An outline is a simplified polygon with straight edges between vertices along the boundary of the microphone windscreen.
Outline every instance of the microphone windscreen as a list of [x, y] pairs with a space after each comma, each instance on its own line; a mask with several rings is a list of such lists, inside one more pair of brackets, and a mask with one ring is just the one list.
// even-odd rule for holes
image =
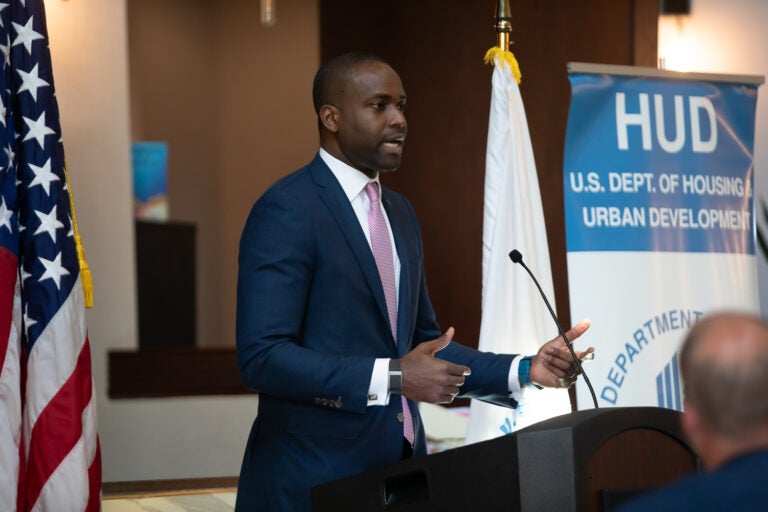
[[509, 256], [513, 263], [521, 263], [523, 259], [522, 255], [517, 249], [513, 249], [509, 254]]

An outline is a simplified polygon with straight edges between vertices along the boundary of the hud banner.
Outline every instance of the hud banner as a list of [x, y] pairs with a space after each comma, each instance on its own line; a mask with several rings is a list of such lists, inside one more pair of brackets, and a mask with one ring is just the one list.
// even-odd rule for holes
[[[572, 90], [564, 157], [564, 190], [571, 319], [591, 318], [593, 326], [577, 347], [596, 346], [596, 359], [585, 366], [601, 407], [654, 405], [681, 410], [683, 393], [678, 375], [677, 350], [688, 328], [705, 313], [726, 308], [758, 312], [753, 195], [753, 146], [757, 89], [763, 77], [711, 75], [667, 72], [654, 69], [572, 63], [568, 67]], [[579, 409], [593, 407], [587, 387], [580, 383], [576, 388]]]

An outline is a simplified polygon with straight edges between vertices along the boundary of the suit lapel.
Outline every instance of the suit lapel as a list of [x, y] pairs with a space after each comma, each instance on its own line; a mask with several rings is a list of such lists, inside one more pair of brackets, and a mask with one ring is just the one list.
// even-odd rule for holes
[[348, 243], [359, 265], [379, 308], [381, 314], [389, 325], [384, 292], [372, 252], [353, 209], [346, 195], [331, 171], [318, 154], [310, 165], [310, 169], [321, 198], [338, 224]]

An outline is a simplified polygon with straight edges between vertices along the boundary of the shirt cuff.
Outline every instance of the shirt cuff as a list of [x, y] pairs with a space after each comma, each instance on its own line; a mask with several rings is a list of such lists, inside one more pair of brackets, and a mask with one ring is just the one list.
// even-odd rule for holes
[[509, 397], [518, 402], [520, 402], [524, 394], [524, 388], [521, 387], [519, 379], [519, 365], [524, 356], [517, 355], [512, 361], [508, 377], [508, 383]]
[[386, 358], [377, 358], [375, 361], [368, 390], [367, 406], [381, 406], [388, 405], [390, 394], [388, 390], [389, 382], [389, 363], [390, 359]]

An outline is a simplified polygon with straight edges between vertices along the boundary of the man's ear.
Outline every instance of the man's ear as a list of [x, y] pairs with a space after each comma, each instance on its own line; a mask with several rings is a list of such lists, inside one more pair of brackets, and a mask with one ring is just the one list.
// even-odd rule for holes
[[700, 447], [702, 434], [703, 434], [702, 429], [701, 419], [697, 410], [691, 403], [684, 399], [684, 411], [681, 417], [681, 427], [684, 434], [695, 450], [699, 451]]
[[338, 131], [339, 117], [339, 111], [337, 107], [330, 105], [323, 105], [320, 109], [319, 114], [319, 118], [322, 125], [330, 132], [335, 133]]

